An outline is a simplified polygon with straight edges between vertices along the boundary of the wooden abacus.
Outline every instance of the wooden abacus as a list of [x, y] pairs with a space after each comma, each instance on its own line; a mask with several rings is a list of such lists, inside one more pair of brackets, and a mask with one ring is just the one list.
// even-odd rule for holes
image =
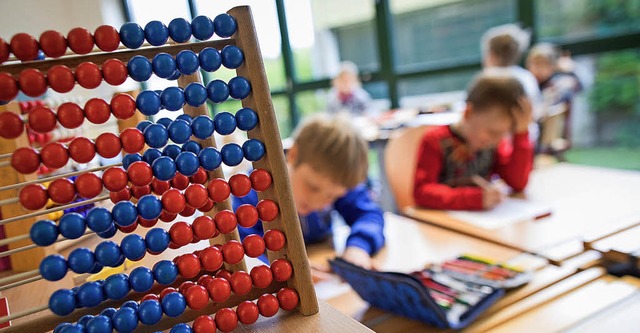
[[[205, 307], [197, 310], [187, 309], [177, 317], [162, 316], [162, 320], [152, 325], [138, 325], [136, 331], [149, 332], [168, 329], [179, 323], [188, 323], [200, 316], [216, 313], [220, 309], [234, 307], [244, 301], [257, 299], [261, 295], [274, 293], [286, 286], [296, 291], [299, 298], [297, 309], [303, 316], [318, 313], [318, 306], [312, 282], [300, 225], [293, 201], [283, 150], [253, 22], [249, 6], [232, 8], [228, 13], [238, 23], [235, 33], [227, 39], [181, 43], [130, 50], [73, 56], [64, 56], [60, 58], [26, 62], [19, 64], [0, 65], [0, 73], [8, 73], [14, 76], [26, 69], [31, 68], [45, 71], [56, 65], [65, 65], [74, 70], [80, 63], [91, 62], [102, 65], [108, 59], [118, 59], [126, 62], [138, 54], [150, 59], [156, 54], [164, 52], [174, 56], [183, 49], [198, 52], [209, 47], [219, 50], [228, 45], [235, 45], [243, 51], [244, 61], [236, 70], [237, 75], [247, 78], [250, 83], [250, 92], [242, 101], [242, 106], [256, 111], [259, 120], [256, 126], [248, 131], [248, 138], [262, 141], [265, 151], [264, 156], [252, 162], [255, 170], [261, 169], [269, 172], [272, 178], [271, 186], [257, 193], [260, 200], [270, 199], [276, 202], [279, 213], [274, 220], [263, 223], [264, 230], [280, 229], [286, 237], [286, 245], [278, 251], [266, 250], [270, 262], [279, 259], [288, 260], [293, 268], [293, 273], [288, 280], [279, 282], [275, 280], [265, 288], [258, 288], [254, 285], [248, 293], [241, 295], [233, 293], [226, 300], [217, 303], [209, 301]], [[46, 306], [0, 318], [0, 323], [37, 313], [37, 318], [5, 329], [4, 332], [40, 332], [52, 330], [61, 322], [75, 322], [84, 315], [95, 314], [108, 307], [118, 307], [128, 300], [139, 300], [148, 293], [157, 293], [166, 286], [155, 282], [151, 290], [143, 292], [130, 291], [122, 300], [104, 300], [94, 307], [76, 309], [66, 316], [57, 316], [51, 313]], [[37, 269], [0, 279], [0, 290], [4, 290], [43, 278]], [[2, 225], [15, 225], [30, 226], [36, 217], [48, 211], [37, 211], [13, 216], [3, 216]], [[0, 192], [14, 191], [28, 184], [39, 182], [34, 177], [21, 175], [19, 179], [11, 179], [15, 184], [1, 184]], [[193, 117], [209, 114], [205, 103], [195, 106], [183, 103], [184, 113]], [[231, 232], [223, 234], [209, 240], [211, 245], [241, 240], [236, 228]], [[218, 212], [231, 210], [231, 198], [216, 203], [205, 215], [213, 218]], [[184, 89], [190, 83], [203, 81], [198, 71], [189, 75], [181, 75], [178, 79], [178, 86]], [[247, 271], [244, 256], [239, 263], [230, 264], [226, 262], [224, 267], [231, 272]], [[216, 147], [213, 135], [203, 139], [193, 138], [203, 147]], [[208, 181], [224, 177], [221, 167], [207, 171]], [[201, 277], [206, 272], [201, 271], [193, 278], [178, 277], [170, 286], [176, 287], [185, 281]], [[28, 242], [28, 235], [15, 235], [1, 244], [8, 244], [12, 241]], [[10, 250], [16, 253], [35, 248], [35, 244], [25, 245], [21, 243], [20, 247]], [[109, 197], [102, 194], [82, 203], [104, 200]], [[52, 210], [59, 210], [79, 205], [74, 203], [60, 206]], [[78, 173], [53, 176], [50, 180], [69, 176]], [[103, 170], [113, 166], [106, 166], [84, 172]], [[26, 144], [18, 140], [15, 149]], [[38, 247], [39, 252], [47, 248]], [[12, 157], [8, 153], [3, 157]]]

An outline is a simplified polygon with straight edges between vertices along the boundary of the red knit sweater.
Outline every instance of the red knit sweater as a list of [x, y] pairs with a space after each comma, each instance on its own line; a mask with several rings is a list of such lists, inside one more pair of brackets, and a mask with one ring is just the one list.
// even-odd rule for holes
[[495, 173], [516, 192], [522, 191], [526, 186], [533, 162], [533, 148], [527, 133], [515, 134], [511, 140], [503, 139], [497, 147], [481, 150], [474, 153], [470, 153], [464, 139], [449, 126], [441, 126], [427, 130], [422, 140], [418, 154], [418, 162], [415, 175], [414, 190], [415, 203], [419, 206], [436, 209], [461, 210], [482, 210], [482, 189], [474, 185], [471, 180], [471, 176], [478, 175], [490, 180]]

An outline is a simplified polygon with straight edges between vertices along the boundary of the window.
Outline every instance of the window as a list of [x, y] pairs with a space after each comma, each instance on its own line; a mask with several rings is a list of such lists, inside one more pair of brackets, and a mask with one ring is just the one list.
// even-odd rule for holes
[[190, 20], [190, 15], [187, 1], [185, 0], [178, 1], [172, 0], [156, 0], [152, 1], [146, 0], [127, 0], [129, 6], [133, 21], [144, 27], [149, 22], [153, 20], [158, 20], [168, 25], [171, 20], [175, 18], [182, 18]]

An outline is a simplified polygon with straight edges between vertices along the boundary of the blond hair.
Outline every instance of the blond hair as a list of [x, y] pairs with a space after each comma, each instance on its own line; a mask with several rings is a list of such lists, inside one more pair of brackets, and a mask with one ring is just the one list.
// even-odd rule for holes
[[511, 75], [488, 73], [481, 73], [472, 81], [468, 89], [466, 101], [474, 107], [475, 112], [482, 112], [486, 110], [490, 107], [498, 106], [505, 114], [513, 119], [513, 109], [519, 107], [519, 100], [526, 95], [523, 87], [519, 80]]
[[513, 24], [507, 24], [491, 28], [482, 35], [481, 42], [482, 52], [485, 57], [491, 54], [494, 58], [498, 67], [507, 67], [517, 64], [523, 53], [529, 45], [530, 41], [530, 32], [521, 28], [517, 25]]
[[556, 46], [550, 43], [539, 43], [532, 47], [528, 54], [527, 61], [540, 60], [544, 61], [550, 65], [554, 67], [557, 65], [558, 60], [560, 56], [559, 52]]
[[297, 153], [295, 162], [295, 166], [305, 163], [312, 167], [315, 171], [328, 176], [337, 183], [347, 188], [351, 188], [361, 183], [366, 179], [368, 170], [368, 145], [355, 128], [351, 126], [351, 119], [345, 115], [332, 116], [321, 114], [309, 118], [298, 127], [293, 136]]

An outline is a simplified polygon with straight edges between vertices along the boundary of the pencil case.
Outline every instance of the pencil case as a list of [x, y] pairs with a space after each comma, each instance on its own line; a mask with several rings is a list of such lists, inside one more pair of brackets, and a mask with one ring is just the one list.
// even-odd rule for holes
[[486, 258], [464, 254], [454, 259], [438, 264], [431, 265], [424, 271], [430, 274], [442, 273], [462, 281], [489, 286], [493, 288], [507, 289], [507, 290], [519, 287], [529, 282], [533, 276], [533, 272], [521, 270], [503, 265]]
[[484, 311], [504, 295], [504, 290], [486, 286], [482, 286], [487, 293], [472, 306], [455, 306], [450, 309], [446, 309], [439, 305], [431, 294], [432, 290], [426, 287], [417, 277], [405, 273], [371, 271], [352, 264], [340, 258], [337, 258], [329, 261], [332, 270], [349, 284], [357, 292], [360, 297], [371, 305], [392, 313], [427, 323], [442, 329], [461, 329], [469, 325]]

